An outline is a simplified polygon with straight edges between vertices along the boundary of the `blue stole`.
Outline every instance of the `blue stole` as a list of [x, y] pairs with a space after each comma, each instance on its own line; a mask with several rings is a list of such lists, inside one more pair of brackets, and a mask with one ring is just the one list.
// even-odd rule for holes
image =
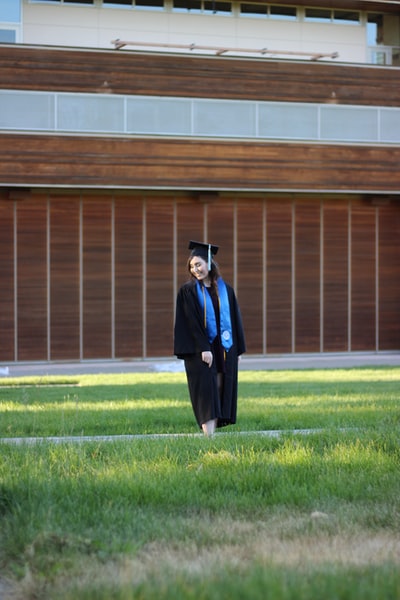
[[[222, 346], [228, 352], [232, 345], [232, 329], [230, 315], [230, 310], [227, 289], [224, 281], [220, 277], [217, 282], [219, 306], [220, 310], [220, 333]], [[210, 344], [212, 343], [217, 335], [217, 326], [215, 313], [213, 303], [208, 289], [197, 281], [197, 293], [199, 302], [204, 314], [204, 323]]]

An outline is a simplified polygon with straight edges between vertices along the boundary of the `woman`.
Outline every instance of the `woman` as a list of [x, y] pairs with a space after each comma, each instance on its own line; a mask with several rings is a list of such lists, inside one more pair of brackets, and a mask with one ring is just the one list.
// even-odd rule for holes
[[191, 251], [187, 265], [191, 279], [181, 287], [177, 295], [174, 337], [174, 352], [177, 357], [184, 360], [190, 396], [195, 417], [205, 435], [212, 436], [216, 428], [236, 423], [237, 403], [238, 357], [245, 352], [245, 341], [240, 311], [233, 288], [222, 280], [217, 264], [212, 260], [218, 250], [218, 246], [191, 241], [188, 246]]

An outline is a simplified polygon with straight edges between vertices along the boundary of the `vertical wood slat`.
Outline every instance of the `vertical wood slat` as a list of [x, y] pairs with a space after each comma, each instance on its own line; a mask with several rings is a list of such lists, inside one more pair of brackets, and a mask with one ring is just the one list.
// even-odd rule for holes
[[143, 353], [142, 348], [142, 318], [143, 314], [142, 291], [143, 278], [142, 269], [142, 200], [138, 197], [128, 198], [116, 198], [115, 203], [115, 348], [115, 358], [134, 357], [141, 357]]
[[[147, 356], [171, 356], [174, 309], [174, 273], [179, 285], [188, 277], [185, 269], [189, 239], [204, 239], [204, 229], [208, 230], [208, 239], [222, 246], [218, 257], [224, 278], [232, 283], [236, 264], [237, 289], [246, 328], [249, 354], [263, 352], [263, 275], [266, 279], [266, 336], [268, 353], [291, 353], [291, 289], [292, 267], [296, 267], [296, 352], [319, 352], [320, 238], [323, 242], [323, 352], [347, 351], [347, 322], [351, 322], [351, 350], [374, 351], [376, 337], [380, 340], [379, 350], [395, 350], [400, 348], [400, 211], [397, 203], [379, 206], [379, 237], [376, 225], [376, 206], [351, 199], [351, 214], [347, 204], [324, 200], [321, 237], [319, 231], [320, 202], [313, 200], [227, 198], [205, 206], [192, 198], [147, 197], [147, 230], [143, 230], [142, 199], [137, 195], [115, 199], [115, 283], [111, 279], [111, 195], [83, 198], [83, 358], [111, 358], [112, 335], [115, 330], [116, 357], [143, 357], [142, 342], [144, 317], [141, 306], [142, 290], [145, 282], [147, 298]], [[50, 196], [48, 216], [46, 196], [36, 193], [30, 199], [18, 200], [16, 211], [18, 315], [17, 334], [19, 349], [17, 360], [79, 360], [79, 196]], [[0, 272], [1, 277], [0, 304], [3, 310], [0, 316], [0, 361], [14, 361], [13, 203], [4, 196], [0, 203]], [[113, 284], [115, 288], [115, 325], [112, 329], [111, 301]], [[349, 272], [351, 276], [351, 311], [348, 316], [347, 296]], [[292, 202], [296, 205], [296, 228], [292, 233]], [[291, 264], [292, 234], [296, 249], [296, 265]], [[146, 255], [142, 257], [142, 242], [147, 236]], [[263, 254], [264, 227], [266, 234], [266, 258]], [[47, 332], [47, 306], [50, 310], [50, 328]], [[376, 263], [376, 238], [379, 243], [379, 259]], [[375, 328], [378, 307], [379, 333]], [[173, 249], [175, 231], [178, 248]], [[50, 242], [48, 247], [47, 234], [48, 218]], [[266, 223], [262, 220], [265, 201]], [[144, 282], [143, 263], [148, 274]], [[174, 255], [179, 265], [172, 266]], [[379, 290], [379, 306], [375, 301]]]
[[351, 265], [352, 279], [351, 310], [351, 351], [376, 350], [375, 343], [376, 338], [375, 325], [376, 291], [375, 270], [376, 266], [375, 251], [375, 208], [371, 206], [353, 203], [352, 210], [352, 229], [351, 233], [352, 239]]
[[189, 276], [186, 266], [189, 255], [189, 251], [188, 247], [190, 240], [199, 241], [203, 241], [204, 237], [203, 235], [205, 219], [205, 212], [203, 203], [185, 197], [177, 200], [177, 208], [176, 212], [177, 250], [176, 254], [177, 260], [177, 277], [176, 288], [178, 289], [184, 282], [188, 280]]
[[334, 202], [326, 202], [323, 209], [324, 217], [324, 243], [323, 247], [324, 263], [323, 285], [324, 307], [323, 321], [324, 335], [323, 352], [346, 352], [348, 348], [348, 217], [348, 205]]
[[227, 283], [233, 285], [234, 278], [234, 203], [231, 199], [224, 199], [219, 202], [212, 202], [207, 205], [207, 218], [208, 242], [215, 244], [219, 246], [218, 254], [216, 258], [220, 268], [222, 276]]
[[400, 231], [400, 212], [397, 206], [391, 204], [379, 207], [379, 310], [379, 350], [400, 350]]
[[296, 343], [295, 348], [296, 352], [319, 352], [320, 348], [320, 288], [319, 284], [320, 276], [320, 216], [319, 203], [311, 201], [299, 201], [296, 205], [295, 241], [296, 281], [296, 309], [295, 337]]
[[157, 198], [148, 198], [146, 204], [146, 261], [147, 265], [146, 292], [147, 356], [170, 356], [173, 352], [173, 292], [174, 288], [173, 281], [173, 213], [170, 202]]
[[244, 198], [244, 202], [238, 203], [237, 214], [237, 280], [236, 293], [240, 304], [243, 322], [249, 347], [248, 351], [254, 354], [262, 354], [263, 350], [263, 263], [263, 200], [253, 201]]
[[83, 359], [102, 359], [111, 357], [111, 317], [111, 203], [109, 198], [98, 197], [94, 199], [84, 199], [82, 212], [83, 242], [83, 321], [82, 325], [83, 345]]
[[34, 200], [28, 199], [18, 202], [17, 209], [17, 289], [18, 293], [17, 304], [18, 350], [17, 357], [19, 361], [48, 360], [47, 331], [47, 203], [46, 196]]
[[291, 281], [292, 267], [292, 207], [290, 202], [269, 201], [267, 203], [267, 254], [266, 261], [267, 267], [265, 275], [267, 283], [267, 311], [266, 336], [268, 353], [290, 353], [292, 346], [291, 316], [292, 312], [292, 285]]
[[80, 216], [79, 199], [59, 196], [50, 199], [50, 350], [50, 360], [75, 360], [79, 357], [80, 347], [79, 283], [79, 220]]
[[14, 330], [15, 326], [14, 319], [14, 202], [10, 201], [0, 191], [0, 361], [14, 361], [15, 357], [14, 338]]

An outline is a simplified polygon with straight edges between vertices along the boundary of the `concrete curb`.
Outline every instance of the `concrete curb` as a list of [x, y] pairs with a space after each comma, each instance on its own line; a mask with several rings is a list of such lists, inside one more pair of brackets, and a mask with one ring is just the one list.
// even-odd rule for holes
[[[203, 433], [169, 433], [164, 434], [142, 434], [120, 435], [82, 436], [66, 436], [32, 437], [0, 438], [0, 444], [20, 445], [53, 444], [85, 443], [102, 442], [111, 442], [173, 438], [205, 438]], [[212, 439], [227, 435], [232, 436], [255, 435], [272, 438], [278, 438], [284, 436], [319, 434], [329, 430], [325, 429], [296, 429], [294, 430], [271, 430], [249, 431], [220, 431], [215, 434]], [[349, 431], [353, 429], [340, 428], [335, 431], [342, 432]]]
[[[105, 361], [96, 361], [40, 363], [15, 363], [7, 365], [0, 365], [0, 376], [10, 377], [61, 375], [77, 375], [105, 373], [109, 374], [151, 372], [155, 373], [168, 372], [184, 372], [184, 362], [173, 357], [167, 357], [150, 360], [137, 360], [125, 361], [121, 360]], [[240, 361], [239, 366], [240, 371], [254, 370], [259, 371], [303, 369], [346, 368], [362, 367], [400, 366], [400, 352], [380, 352], [378, 353], [349, 353], [327, 354], [306, 354], [274, 356], [256, 356], [244, 355]]]

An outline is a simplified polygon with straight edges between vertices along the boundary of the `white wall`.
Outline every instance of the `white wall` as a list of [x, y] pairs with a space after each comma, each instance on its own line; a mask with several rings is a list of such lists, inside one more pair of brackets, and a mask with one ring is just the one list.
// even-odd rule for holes
[[367, 57], [366, 44], [366, 32], [364, 26], [297, 22], [250, 18], [236, 14], [227, 16], [215, 15], [175, 13], [171, 11], [155, 11], [120, 8], [102, 8], [97, 6], [49, 5], [34, 3], [24, 0], [23, 7], [23, 25], [22, 42], [28, 44], [53, 45], [102, 48], [109, 49], [113, 48], [111, 41], [117, 38], [124, 40], [174, 44], [196, 44], [220, 47], [247, 48], [276, 50], [297, 53], [339, 53], [339, 61], [352, 62], [365, 62]]

